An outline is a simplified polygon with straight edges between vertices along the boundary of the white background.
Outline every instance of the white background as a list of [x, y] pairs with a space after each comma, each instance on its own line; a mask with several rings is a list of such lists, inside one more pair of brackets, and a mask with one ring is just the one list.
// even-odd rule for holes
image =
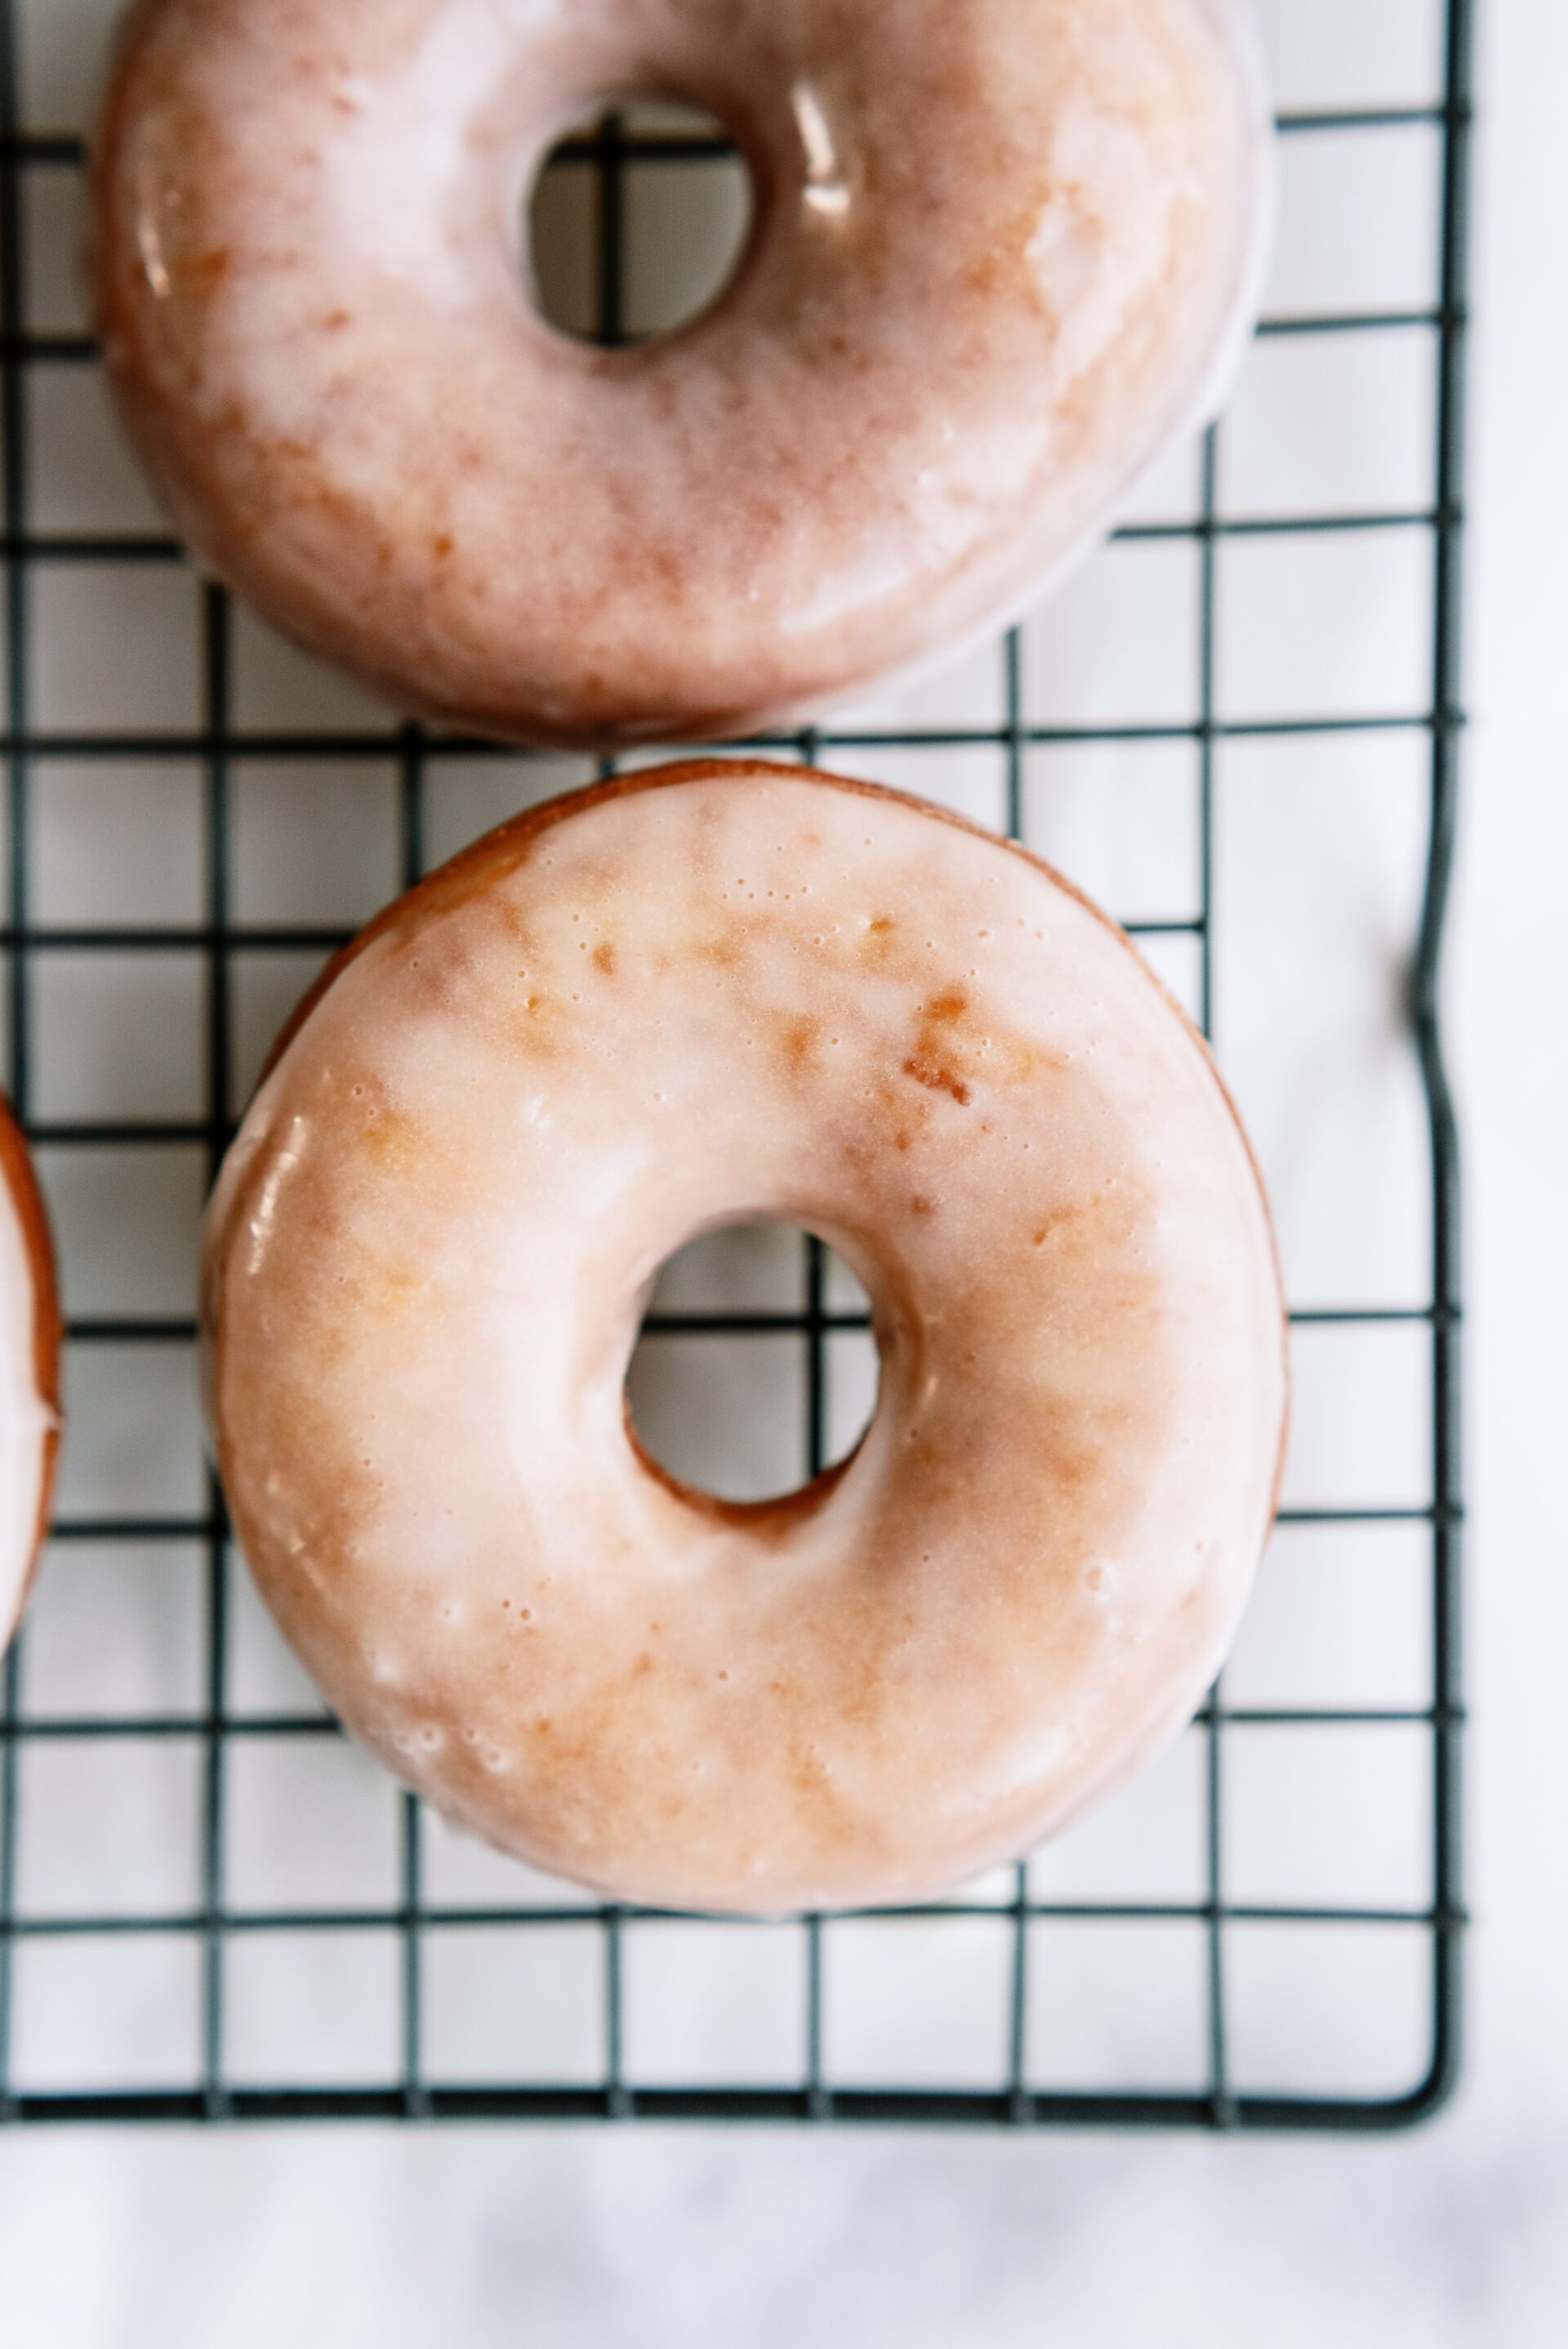
[[[1562, 1104], [1568, 982], [1557, 935], [1568, 856], [1568, 774], [1560, 730], [1568, 627], [1568, 458], [1565, 448], [1568, 18], [1553, 0], [1493, 0], [1484, 7], [1468, 688], [1476, 720], [1470, 751], [1450, 1007], [1468, 1144], [1470, 1348], [1470, 1890], [1476, 1911], [1468, 2083], [1451, 2111], [1419, 2137], [1357, 2144], [573, 2131], [14, 2134], [0, 2140], [0, 2338], [79, 2349], [304, 2344], [775, 2344], [849, 2338], [868, 2344], [1231, 2343], [1555, 2344], [1568, 2320], [1568, 1936], [1561, 1687], [1568, 1630], [1560, 1330], [1568, 1326], [1568, 1116]], [[1376, 34], [1398, 0], [1326, 12]]]

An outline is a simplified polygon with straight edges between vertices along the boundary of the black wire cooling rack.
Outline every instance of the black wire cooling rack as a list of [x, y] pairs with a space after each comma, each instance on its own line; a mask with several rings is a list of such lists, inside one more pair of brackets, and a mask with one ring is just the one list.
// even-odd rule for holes
[[[1418, 1544], [1424, 1657], [1418, 1702], [1241, 1706], [1216, 1686], [1188, 1738], [1199, 1819], [1195, 1881], [1053, 1897], [1026, 1863], [960, 1899], [923, 1909], [758, 1927], [602, 1906], [537, 1879], [461, 1899], [432, 1867], [434, 1821], [399, 1793], [387, 1883], [366, 1895], [356, 1882], [257, 1899], [233, 1880], [233, 1822], [257, 1758], [288, 1760], [304, 1824], [332, 1806], [331, 1755], [351, 1754], [331, 1720], [307, 1702], [256, 1705], [235, 1684], [236, 1616], [247, 1601], [216, 1482], [191, 1506], [90, 1512], [63, 1501], [44, 1578], [124, 1573], [149, 1554], [196, 1562], [179, 1615], [200, 1693], [182, 1706], [35, 1702], [20, 1636], [5, 1660], [0, 1709], [0, 2120], [569, 2116], [1386, 2130], [1434, 2111], [1456, 2080], [1460, 2027], [1458, 1165], [1439, 1024], [1439, 965], [1457, 789], [1470, 0], [1431, 0], [1444, 78], [1431, 103], [1331, 108], [1281, 118], [1287, 156], [1316, 141], [1429, 140], [1438, 216], [1436, 301], [1266, 317], [1261, 335], [1324, 347], [1335, 337], [1413, 347], [1435, 408], [1435, 469], [1427, 502], [1262, 516], [1223, 511], [1222, 428], [1207, 436], [1191, 518], [1130, 526], [1122, 541], [1185, 546], [1197, 566], [1196, 667], [1190, 712], [1171, 722], [1040, 724], [1030, 711], [1022, 635], [1000, 641], [996, 715], [979, 724], [808, 730], [772, 746], [851, 770], [903, 750], [993, 758], [1007, 831], [1026, 834], [1030, 759], [1099, 744], [1181, 744], [1194, 762], [1195, 907], [1180, 919], [1129, 924], [1150, 943], [1187, 940], [1196, 957], [1195, 1007], [1209, 1025], [1218, 907], [1215, 764], [1234, 745], [1390, 735], [1421, 747], [1425, 877], [1406, 1000], [1429, 1133], [1429, 1293], [1415, 1303], [1304, 1310], [1297, 1327], [1424, 1332], [1424, 1490], [1401, 1506], [1286, 1508], [1280, 1522], [1329, 1543], [1390, 1529]], [[235, 894], [236, 771], [258, 760], [278, 771], [375, 761], [395, 776], [397, 885], [425, 868], [433, 776], [494, 750], [407, 726], [257, 728], [236, 705], [236, 613], [220, 587], [191, 582], [200, 711], [191, 724], [58, 724], [40, 707], [39, 657], [60, 577], [180, 572], [181, 550], [162, 535], [36, 527], [30, 502], [32, 446], [62, 385], [96, 367], [90, 336], [36, 322], [32, 284], [39, 226], [84, 163], [82, 140], [30, 128], [18, 81], [20, 1], [0, 4], [0, 328], [3, 332], [8, 892], [4, 936], [10, 1088], [53, 1196], [105, 1167], [146, 1189], [215, 1169], [233, 1130], [247, 1054], [236, 1041], [244, 976], [267, 961], [303, 977], [353, 925], [247, 919]], [[1231, 550], [1251, 539], [1282, 550], [1377, 532], [1420, 543], [1431, 611], [1428, 695], [1419, 707], [1229, 717], [1216, 686], [1218, 614]], [[1232, 1888], [1228, 1796], [1239, 1737], [1299, 1732], [1315, 1748], [1386, 1726], [1418, 1740], [1419, 1899], [1238, 1897]], [[1281, 1932], [1304, 1935], [1308, 1971], [1332, 1974], [1334, 1938], [1376, 1932], [1416, 1951], [1414, 2058], [1392, 2088], [1356, 2093], [1238, 2078], [1233, 2043], [1243, 1941]], [[59, 774], [151, 775], [174, 768], [199, 777], [200, 918], [172, 922], [49, 918], [38, 910], [39, 795]], [[127, 957], [199, 975], [202, 1105], [190, 1115], [151, 1105], [57, 1107], [38, 1011], [58, 971], [128, 973]], [[180, 1775], [194, 1847], [190, 1898], [146, 1909], [111, 1876], [68, 1904], [30, 1892], [26, 1858], [43, 1779], [67, 1764], [112, 1774], [151, 1754]], [[1122, 1950], [1179, 1936], [1193, 1979], [1195, 2054], [1180, 2085], [1150, 2085], [1109, 2059], [1100, 2075], [1037, 2051], [1037, 2019], [1076, 1977], [1039, 1960], [1078, 1928], [1115, 1934]], [[969, 2078], [911, 2052], [900, 2069], [858, 2060], [837, 2026], [835, 1999], [879, 2000], [915, 1925], [968, 1938], [988, 1985], [992, 2056]], [[384, 2010], [382, 2054], [365, 2064], [304, 2035], [293, 2057], [258, 2067], [235, 2043], [235, 2011], [282, 1981], [299, 1947], [377, 1954]], [[770, 2052], [705, 2072], [639, 2064], [627, 2013], [633, 1968], [678, 1989], [687, 1953], [702, 1983], [718, 1938], [754, 1969], [747, 1999], [772, 2016]], [[827, 1251], [810, 1240], [793, 1302], [655, 1316], [664, 1343], [753, 1337], [799, 1350], [806, 1470], [828, 1455], [830, 1351], [865, 1319], [835, 1294]], [[67, 1319], [74, 1439], [194, 1354], [194, 1319], [117, 1307]], [[624, 338], [625, 191], [634, 172], [727, 150], [648, 133], [614, 114], [568, 144], [562, 167], [596, 176], [599, 331]], [[184, 2054], [138, 2061], [139, 1999], [160, 1965], [147, 2015], [181, 2006]], [[105, 2005], [119, 2008], [132, 2059], [84, 2056]], [[57, 2063], [28, 2051], [32, 2012], [54, 2014]], [[497, 1954], [487, 2008], [472, 1954]], [[469, 2027], [454, 2056], [453, 2005]]]

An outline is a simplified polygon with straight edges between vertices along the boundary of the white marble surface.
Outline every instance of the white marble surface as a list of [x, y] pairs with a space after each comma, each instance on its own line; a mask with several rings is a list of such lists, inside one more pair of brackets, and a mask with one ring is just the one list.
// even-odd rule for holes
[[[1465, 2086], [1452, 2109], [1421, 2136], [1364, 2144], [573, 2130], [10, 2133], [0, 2137], [0, 2336], [30, 2349], [237, 2349], [271, 2343], [658, 2344], [1115, 2343], [1543, 2344], [1560, 2340], [1568, 2297], [1568, 1898], [1559, 1825], [1568, 1785], [1560, 1721], [1568, 1597], [1558, 1465], [1568, 1264], [1559, 1205], [1568, 1175], [1568, 1124], [1557, 1080], [1568, 994], [1556, 934], [1568, 838], [1568, 763], [1559, 730], [1568, 482], [1560, 421], [1568, 324], [1553, 245], [1568, 194], [1560, 119], [1568, 28], [1553, 0], [1485, 0], [1470, 593], [1471, 745], [1450, 1004], [1468, 1144], [1470, 1692], [1471, 2044]], [[1375, 798], [1371, 772], [1342, 779], [1344, 862], [1306, 855], [1318, 833], [1293, 818], [1289, 764], [1273, 764], [1266, 833], [1248, 852], [1294, 876], [1275, 909], [1304, 926], [1314, 905], [1337, 904], [1353, 970], [1302, 1043], [1397, 1175], [1406, 1129], [1375, 971], [1408, 906], [1408, 842], [1399, 822], [1346, 828]], [[1288, 1195], [1293, 1095], [1235, 1004], [1230, 1041], [1276, 1184], [1297, 1296], [1402, 1278], [1413, 1262], [1395, 1178], [1368, 1203], [1331, 1151], [1296, 1200]], [[1387, 384], [1336, 419], [1335, 387], [1274, 393], [1243, 384], [1226, 459], [1260, 509], [1387, 482], [1406, 409]], [[1434, 10], [1422, 0], [1273, 0], [1267, 11], [1280, 93], [1295, 104], [1406, 89]], [[1037, 647], [1043, 707], [1127, 707], [1179, 688], [1158, 595], [1140, 626], [1104, 635], [1096, 610], [1126, 608], [1110, 556]], [[1282, 280], [1306, 306], [1352, 255], [1372, 299], [1402, 267], [1397, 199], [1337, 222], [1330, 187], [1288, 213]], [[1174, 861], [1116, 867], [1090, 792], [1055, 789], [1041, 804], [1054, 850], [1106, 895], [1166, 886]], [[71, 119], [98, 0], [35, 0], [32, 66], [42, 115]], [[1345, 695], [1369, 633], [1383, 682], [1397, 654], [1398, 584], [1346, 615], [1324, 689]], [[1244, 634], [1226, 646], [1237, 701], [1297, 699], [1314, 678]], [[297, 906], [314, 876], [278, 864], [263, 815], [247, 884], [264, 919], [271, 888]], [[459, 838], [513, 785], [456, 778], [441, 818]], [[992, 778], [953, 761], [929, 786], [985, 806]], [[1292, 1470], [1309, 1478], [1344, 1433], [1319, 1421]], [[927, 688], [928, 713], [990, 688], [963, 676]], [[174, 1605], [154, 1668], [177, 1682], [184, 1671]], [[113, 1058], [57, 1071], [96, 1097]], [[139, 496], [106, 457], [98, 498]], [[146, 886], [193, 892], [197, 877], [166, 866]], [[360, 874], [368, 907], [391, 882], [379, 868]], [[87, 495], [66, 465], [48, 493]], [[257, 1000], [257, 1046], [281, 1005]], [[67, 854], [50, 886], [76, 888]]]

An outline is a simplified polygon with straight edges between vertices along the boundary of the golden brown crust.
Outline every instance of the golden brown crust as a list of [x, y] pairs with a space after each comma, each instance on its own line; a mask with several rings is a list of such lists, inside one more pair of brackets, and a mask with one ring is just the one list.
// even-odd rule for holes
[[0, 1174], [14, 1206], [32, 1273], [34, 1288], [33, 1362], [39, 1396], [53, 1414], [53, 1423], [45, 1435], [36, 1547], [22, 1583], [16, 1611], [24, 1606], [36, 1576], [47, 1524], [59, 1444], [61, 1330], [52, 1241], [46, 1209], [24, 1137], [6, 1102], [0, 1097]]

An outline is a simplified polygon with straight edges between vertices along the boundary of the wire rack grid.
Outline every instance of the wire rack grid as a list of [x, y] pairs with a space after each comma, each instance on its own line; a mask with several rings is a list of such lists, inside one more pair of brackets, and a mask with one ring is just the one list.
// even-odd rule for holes
[[[1127, 923], [1212, 1026], [1231, 877], [1221, 825], [1222, 762], [1256, 748], [1395, 742], [1419, 765], [1419, 880], [1402, 1012], [1424, 1120], [1419, 1195], [1406, 1202], [1427, 1260], [1418, 1297], [1302, 1307], [1295, 1337], [1411, 1338], [1418, 1348], [1420, 1488], [1389, 1503], [1311, 1502], [1282, 1509], [1280, 1540], [1309, 1540], [1324, 1587], [1349, 1588], [1385, 1535], [1413, 1562], [1421, 1661], [1400, 1702], [1251, 1701], [1217, 1683], [1181, 1748], [1191, 1804], [1187, 1874], [1140, 1845], [1140, 1873], [1074, 1884], [1032, 1860], [928, 1908], [756, 1927], [607, 1907], [518, 1870], [464, 1875], [438, 1822], [377, 1780], [387, 1868], [372, 1882], [344, 1862], [368, 1772], [309, 1694], [258, 1702], [242, 1664], [253, 1610], [217, 1488], [190, 1438], [185, 1501], [139, 1503], [134, 1457], [117, 1506], [67, 1480], [31, 1629], [11, 1646], [0, 1691], [0, 2121], [572, 2116], [1386, 2130], [1434, 2111], [1458, 2073], [1460, 1933], [1457, 1151], [1439, 1026], [1439, 959], [1456, 808], [1470, 0], [1422, 0], [1441, 87], [1416, 103], [1336, 104], [1281, 115], [1285, 157], [1420, 142], [1436, 219], [1432, 298], [1402, 305], [1325, 305], [1266, 316], [1259, 350], [1400, 349], [1429, 401], [1430, 494], [1274, 512], [1227, 510], [1225, 425], [1202, 441], [1190, 512], [1127, 524], [1113, 548], [1188, 564], [1194, 595], [1186, 706], [1178, 716], [1040, 715], [1030, 623], [968, 669], [970, 704], [801, 731], [770, 747], [872, 774], [901, 758], [985, 765], [995, 821], [1029, 839], [1051, 776], [1085, 752], [1181, 758], [1190, 907]], [[250, 785], [261, 775], [313, 791], [335, 771], [380, 779], [386, 819], [362, 861], [383, 896], [446, 850], [472, 777], [537, 795], [573, 773], [371, 713], [358, 724], [249, 714], [247, 619], [155, 528], [60, 527], [35, 512], [37, 453], [97, 364], [90, 335], [38, 315], [41, 244], [85, 162], [80, 136], [37, 128], [24, 101], [21, 0], [0, 0], [0, 334], [3, 337], [7, 822], [5, 936], [9, 1085], [63, 1230], [73, 1443], [91, 1446], [97, 1416], [134, 1456], [147, 1392], [193, 1380], [194, 1319], [98, 1280], [85, 1307], [74, 1296], [73, 1238], [84, 1218], [193, 1217], [232, 1132], [260, 1043], [308, 972], [357, 925], [263, 909], [244, 877]], [[1233, 711], [1223, 691], [1225, 609], [1248, 591], [1231, 566], [1250, 545], [1290, 565], [1318, 545], [1381, 540], [1416, 549], [1426, 691], [1414, 702]], [[1320, 1754], [1385, 1732], [1413, 1759], [1395, 1895], [1374, 1886], [1327, 1899], [1291, 1885], [1288, 1862], [1237, 1883], [1237, 1803], [1266, 1739], [1309, 1779]], [[783, 1452], [810, 1474], [841, 1446], [863, 1392], [866, 1315], [820, 1243], [809, 1238], [761, 1294], [663, 1291], [645, 1328], [651, 1347], [766, 1344], [796, 1366]], [[1402, 2074], [1377, 2087], [1274, 2084], [1237, 2050], [1258, 1952], [1294, 1936], [1315, 1979], [1336, 1934], [1399, 1948]], [[193, 704], [187, 717], [61, 714], [48, 649], [60, 581], [130, 579], [139, 596], [180, 580]], [[190, 909], [180, 916], [51, 911], [51, 792], [77, 792], [108, 865], [151, 778], [180, 781]], [[52, 1774], [79, 1770], [87, 1811], [148, 1756], [190, 1826], [185, 1895], [150, 1901], [91, 1849], [61, 1894], [36, 1854]], [[157, 1081], [73, 1089], [57, 1068], [76, 987], [135, 992], [139, 968], [189, 988], [201, 1098], [174, 1107]], [[591, 187], [598, 333], [613, 342], [635, 327], [630, 238], [638, 175], [734, 160], [723, 140], [663, 135], [614, 113], [560, 150], [558, 166]], [[116, 1592], [174, 1591], [159, 1620], [185, 1660], [181, 1697], [51, 1696], [52, 1618], [80, 1627], [84, 1578], [115, 1622]], [[841, 2018], [887, 2002], [908, 1952], [935, 1934], [978, 1955], [989, 2055], [905, 2048], [891, 2062]], [[302, 1946], [343, 1953], [352, 2008], [361, 1952], [377, 1953], [380, 2038], [369, 2057], [304, 2025], [267, 2062], [245, 2035]], [[303, 1823], [340, 1809], [335, 1876], [260, 1898], [242, 1879], [237, 1839], [257, 1767], [275, 1765]], [[700, 2002], [733, 1958], [754, 2030], [726, 2064], [650, 2057], [650, 2005]], [[1143, 2077], [1133, 2015], [1149, 1992], [1143, 1951], [1181, 1945], [1191, 2043], [1183, 2066], [1158, 2047]], [[1111, 2026], [1090, 1981], [1105, 1961], [1116, 1986]], [[122, 2026], [111, 2047], [93, 2021], [109, 2008]], [[1354, 1969], [1334, 2015], [1355, 2015]]]

